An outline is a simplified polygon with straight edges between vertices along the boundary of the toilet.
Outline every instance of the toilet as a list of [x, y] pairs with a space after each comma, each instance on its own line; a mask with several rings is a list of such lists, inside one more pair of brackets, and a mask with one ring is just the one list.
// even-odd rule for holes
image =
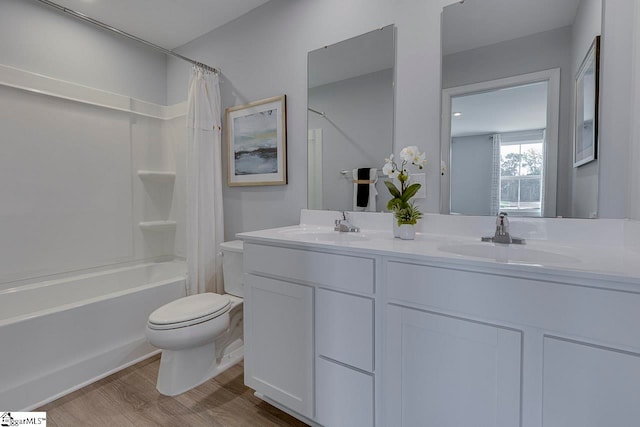
[[161, 359], [156, 388], [163, 395], [174, 396], [189, 390], [214, 377], [237, 363], [243, 359], [243, 279], [243, 246], [242, 241], [229, 241], [221, 244], [224, 285], [225, 294], [206, 293], [188, 296], [171, 302], [155, 310], [149, 317], [146, 329], [146, 337], [152, 345], [162, 350]]

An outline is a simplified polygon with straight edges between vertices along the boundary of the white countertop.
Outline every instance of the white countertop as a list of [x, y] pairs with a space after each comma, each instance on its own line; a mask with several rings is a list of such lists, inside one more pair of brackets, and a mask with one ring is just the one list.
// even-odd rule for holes
[[[415, 240], [406, 241], [392, 237], [390, 224], [387, 230], [378, 223], [368, 224], [366, 220], [360, 222], [372, 228], [362, 228], [360, 233], [336, 233], [331, 226], [317, 225], [318, 221], [326, 225], [326, 217], [319, 221], [311, 220], [304, 212], [301, 225], [241, 233], [237, 237], [248, 242], [276, 243], [323, 250], [337, 250], [348, 253], [381, 255], [407, 260], [421, 261], [444, 267], [549, 280], [561, 279], [579, 285], [594, 286], [593, 280], [599, 284], [624, 290], [640, 291], [640, 253], [635, 246], [629, 247], [612, 239], [599, 243], [596, 238], [591, 244], [585, 243], [585, 239], [578, 239], [575, 243], [568, 238], [552, 240], [534, 239], [529, 234], [526, 245], [500, 245], [480, 242], [481, 235], [476, 236], [444, 234], [431, 231], [417, 233]], [[583, 223], [585, 227], [611, 227], [613, 223], [592, 221]], [[586, 230], [594, 236], [598, 235], [598, 230]], [[458, 221], [453, 217], [446, 221]], [[325, 217], [327, 213], [319, 215]]]

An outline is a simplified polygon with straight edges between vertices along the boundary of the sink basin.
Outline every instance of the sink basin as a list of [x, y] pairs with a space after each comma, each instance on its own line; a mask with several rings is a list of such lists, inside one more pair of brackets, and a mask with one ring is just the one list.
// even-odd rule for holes
[[444, 245], [438, 248], [440, 251], [465, 256], [495, 260], [499, 262], [529, 264], [543, 265], [556, 264], [571, 264], [580, 263], [579, 259], [569, 256], [549, 251], [537, 249], [531, 249], [524, 246], [516, 245], [505, 245], [482, 243], [470, 244], [460, 244]]
[[349, 232], [339, 232], [325, 229], [303, 228], [298, 229], [291, 229], [280, 232], [288, 237], [304, 239], [306, 241], [319, 241], [342, 242], [362, 241], [370, 239], [367, 236], [361, 233]]

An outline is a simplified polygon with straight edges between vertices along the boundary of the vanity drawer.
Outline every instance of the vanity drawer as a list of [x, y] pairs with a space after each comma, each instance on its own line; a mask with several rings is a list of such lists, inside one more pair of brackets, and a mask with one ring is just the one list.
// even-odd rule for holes
[[422, 265], [393, 260], [386, 263], [387, 297], [393, 304], [419, 306], [433, 310], [461, 314], [467, 317], [512, 325], [526, 325], [548, 331], [553, 335], [571, 337], [586, 337], [595, 342], [618, 348], [640, 349], [640, 329], [627, 326], [640, 324], [640, 294], [601, 288], [564, 283], [551, 276], [549, 281], [502, 275], [459, 270], [426, 265]]
[[370, 298], [348, 295], [318, 288], [316, 295], [316, 344], [318, 354], [351, 366], [370, 372], [374, 369], [374, 301]]
[[316, 367], [316, 420], [325, 427], [333, 427], [374, 426], [374, 376], [351, 369], [318, 357]]
[[254, 244], [244, 244], [244, 263], [249, 273], [270, 275], [334, 288], [357, 293], [374, 294], [374, 276], [375, 260], [371, 258], [326, 253]]

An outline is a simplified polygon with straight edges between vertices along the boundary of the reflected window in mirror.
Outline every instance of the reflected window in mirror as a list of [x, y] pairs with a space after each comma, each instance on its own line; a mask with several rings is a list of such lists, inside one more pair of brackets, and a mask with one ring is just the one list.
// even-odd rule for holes
[[[602, 18], [602, 0], [543, 0], [535, 2], [528, 0], [473, 0], [444, 7], [442, 22], [442, 76], [443, 104], [441, 146], [442, 159], [449, 167], [441, 181], [441, 212], [474, 215], [493, 215], [497, 209], [510, 209], [515, 214], [531, 216], [597, 217], [598, 170], [597, 160], [580, 168], [573, 168], [573, 117], [575, 105], [574, 77], [595, 36], [600, 35]], [[541, 148], [534, 148], [535, 156], [529, 153], [534, 143], [520, 145], [518, 153], [510, 153], [510, 161], [518, 166], [519, 174], [508, 175], [499, 164], [504, 155], [498, 155], [494, 142], [498, 135], [505, 140], [510, 132], [542, 132]], [[467, 95], [478, 98], [466, 113], [456, 106], [456, 100]], [[533, 158], [538, 161], [541, 157], [540, 174], [523, 163]], [[530, 93], [537, 85], [547, 84], [546, 91], [540, 85], [539, 96]], [[477, 136], [477, 146], [470, 143], [473, 136]], [[469, 181], [469, 175], [477, 176], [477, 181]], [[466, 129], [455, 130], [467, 121]], [[507, 146], [502, 142], [502, 152], [506, 154]], [[503, 100], [496, 100], [499, 94], [503, 96]]]
[[391, 25], [350, 39], [312, 51], [308, 57], [308, 208], [313, 209], [376, 211], [384, 210], [389, 197], [384, 189], [381, 168], [384, 160], [393, 151], [395, 51], [395, 27]]
[[502, 210], [514, 215], [544, 216], [544, 197], [545, 168], [544, 159], [546, 142], [548, 82], [540, 82], [467, 95], [460, 95], [452, 98], [450, 163], [451, 179], [451, 213], [473, 215], [495, 215]]

